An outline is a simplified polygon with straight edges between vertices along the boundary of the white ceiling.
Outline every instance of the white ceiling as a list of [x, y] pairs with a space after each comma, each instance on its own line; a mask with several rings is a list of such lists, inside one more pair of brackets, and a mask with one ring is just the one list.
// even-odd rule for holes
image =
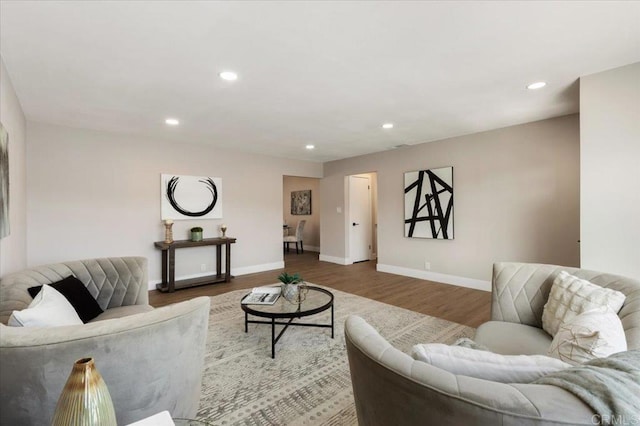
[[[0, 52], [28, 119], [71, 126], [117, 131], [184, 142], [201, 143], [293, 158], [324, 161], [385, 150], [400, 144], [414, 144], [578, 112], [578, 77], [640, 61], [640, 2], [308, 2], [64, 1], [18, 2], [0, 1]], [[230, 68], [241, 75], [236, 83], [222, 82], [216, 74]], [[525, 90], [527, 83], [544, 79], [549, 85], [540, 91]], [[180, 118], [181, 126], [171, 128], [163, 124], [166, 117]], [[386, 131], [379, 127], [390, 120], [396, 128]], [[303, 148], [308, 142], [318, 147], [312, 152]]]

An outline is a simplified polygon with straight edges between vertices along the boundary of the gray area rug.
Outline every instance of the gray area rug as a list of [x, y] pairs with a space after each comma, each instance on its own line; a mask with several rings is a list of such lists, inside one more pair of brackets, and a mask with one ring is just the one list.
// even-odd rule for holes
[[[329, 288], [334, 293], [335, 319], [335, 339], [330, 338], [330, 329], [307, 327], [289, 327], [276, 346], [276, 359], [271, 358], [271, 326], [264, 324], [250, 324], [248, 333], [244, 333], [244, 313], [240, 307], [240, 299], [249, 290], [238, 290], [211, 298], [211, 311], [201, 399], [198, 419], [216, 425], [356, 425], [357, 423], [344, 336], [344, 321], [351, 313], [363, 317], [397, 348], [408, 353], [414, 344], [432, 342], [452, 343], [460, 337], [473, 337], [473, 328], [411, 311]], [[299, 322], [330, 323], [330, 310], [314, 316], [304, 318]]]

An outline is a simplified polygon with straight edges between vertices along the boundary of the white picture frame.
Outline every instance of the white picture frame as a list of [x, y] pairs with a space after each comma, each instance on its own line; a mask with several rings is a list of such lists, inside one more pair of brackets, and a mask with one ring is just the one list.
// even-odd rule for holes
[[454, 238], [453, 167], [443, 167], [441, 168], [413, 171], [404, 173], [404, 236], [410, 238], [424, 238], [450, 240]]

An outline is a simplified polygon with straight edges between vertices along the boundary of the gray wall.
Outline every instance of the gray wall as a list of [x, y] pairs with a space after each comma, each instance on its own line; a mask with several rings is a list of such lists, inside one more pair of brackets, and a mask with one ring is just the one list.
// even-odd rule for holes
[[640, 62], [627, 66], [581, 78], [580, 85], [581, 176], [581, 263], [583, 268], [606, 271], [636, 278], [640, 278]]
[[4, 64], [0, 57], [0, 121], [9, 135], [10, 211], [9, 215], [10, 221], [10, 234], [0, 241], [0, 276], [23, 269], [27, 262], [27, 245], [26, 234], [27, 230], [26, 193], [26, 130], [25, 117]]
[[[218, 227], [222, 222], [228, 226], [227, 235], [239, 239], [232, 249], [232, 274], [241, 274], [283, 267], [282, 240], [282, 207], [283, 175], [321, 177], [322, 164], [291, 160], [219, 149], [204, 145], [145, 139], [100, 131], [75, 129], [32, 122], [28, 122], [28, 260], [29, 265], [102, 256], [141, 255], [150, 259], [150, 280], [156, 283], [160, 278], [160, 252], [154, 249], [153, 242], [164, 240], [164, 229], [160, 216], [160, 173], [222, 177], [223, 219], [175, 221], [174, 239], [186, 239], [191, 226], [203, 226], [205, 238], [219, 235]], [[186, 277], [200, 275], [214, 270], [214, 249], [210, 247], [177, 250], [177, 276]]]
[[[345, 175], [376, 171], [378, 180], [378, 269], [386, 271], [486, 289], [494, 261], [521, 261], [551, 263], [573, 266], [579, 266], [579, 115], [571, 115], [389, 151], [325, 163], [321, 190], [322, 203], [321, 222], [321, 259], [339, 262], [347, 257], [346, 230]], [[444, 166], [454, 166], [454, 202], [455, 240], [406, 239], [403, 235], [403, 172]], [[431, 271], [425, 271], [425, 261], [431, 262]]]

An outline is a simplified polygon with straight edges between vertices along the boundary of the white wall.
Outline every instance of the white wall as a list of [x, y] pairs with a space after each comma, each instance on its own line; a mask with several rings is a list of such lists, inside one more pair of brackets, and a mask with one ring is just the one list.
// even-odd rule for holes
[[[27, 172], [28, 176], [28, 265], [32, 265], [68, 260], [108, 256], [141, 255], [150, 258], [150, 281], [160, 281], [160, 251], [154, 249], [153, 242], [164, 240], [164, 229], [160, 217], [160, 173], [222, 177], [223, 220], [175, 221], [174, 239], [187, 239], [190, 226], [203, 226], [205, 238], [217, 236], [219, 223], [228, 225], [227, 235], [239, 239], [232, 247], [232, 273], [236, 275], [282, 267], [282, 183], [283, 175], [321, 177], [322, 164], [249, 154], [194, 144], [145, 139], [98, 131], [75, 129], [39, 123], [28, 122]], [[181, 277], [202, 274], [201, 263], [210, 272], [215, 268], [213, 247], [177, 250], [176, 276]]]
[[0, 277], [25, 268], [27, 263], [27, 248], [26, 225], [27, 221], [26, 200], [26, 127], [24, 114], [3, 61], [0, 57], [0, 120], [9, 136], [9, 170], [10, 192], [9, 196], [10, 206], [10, 235], [0, 240]]
[[[344, 175], [375, 171], [378, 179], [378, 266], [380, 270], [479, 288], [488, 289], [492, 264], [497, 261], [539, 262], [575, 266], [579, 264], [579, 123], [577, 114], [388, 151], [326, 163], [321, 188], [323, 207], [321, 214], [321, 259], [339, 262], [345, 258], [345, 222]], [[405, 238], [403, 232], [403, 172], [445, 166], [454, 166], [454, 210], [455, 240], [445, 240]], [[431, 271], [425, 271], [425, 261], [431, 262]]]
[[614, 273], [640, 279], [640, 62], [627, 66], [580, 78], [581, 180], [581, 267]]
[[[321, 202], [319, 189], [320, 185], [320, 180], [316, 178], [309, 178], [293, 176], [283, 176], [283, 220], [291, 227], [290, 232], [293, 234], [297, 225], [300, 220], [306, 220], [305, 226], [303, 230], [303, 245], [305, 250], [314, 251], [319, 251], [320, 241], [320, 216]], [[291, 191], [311, 190], [312, 203], [311, 208], [311, 215], [291, 215]]]

